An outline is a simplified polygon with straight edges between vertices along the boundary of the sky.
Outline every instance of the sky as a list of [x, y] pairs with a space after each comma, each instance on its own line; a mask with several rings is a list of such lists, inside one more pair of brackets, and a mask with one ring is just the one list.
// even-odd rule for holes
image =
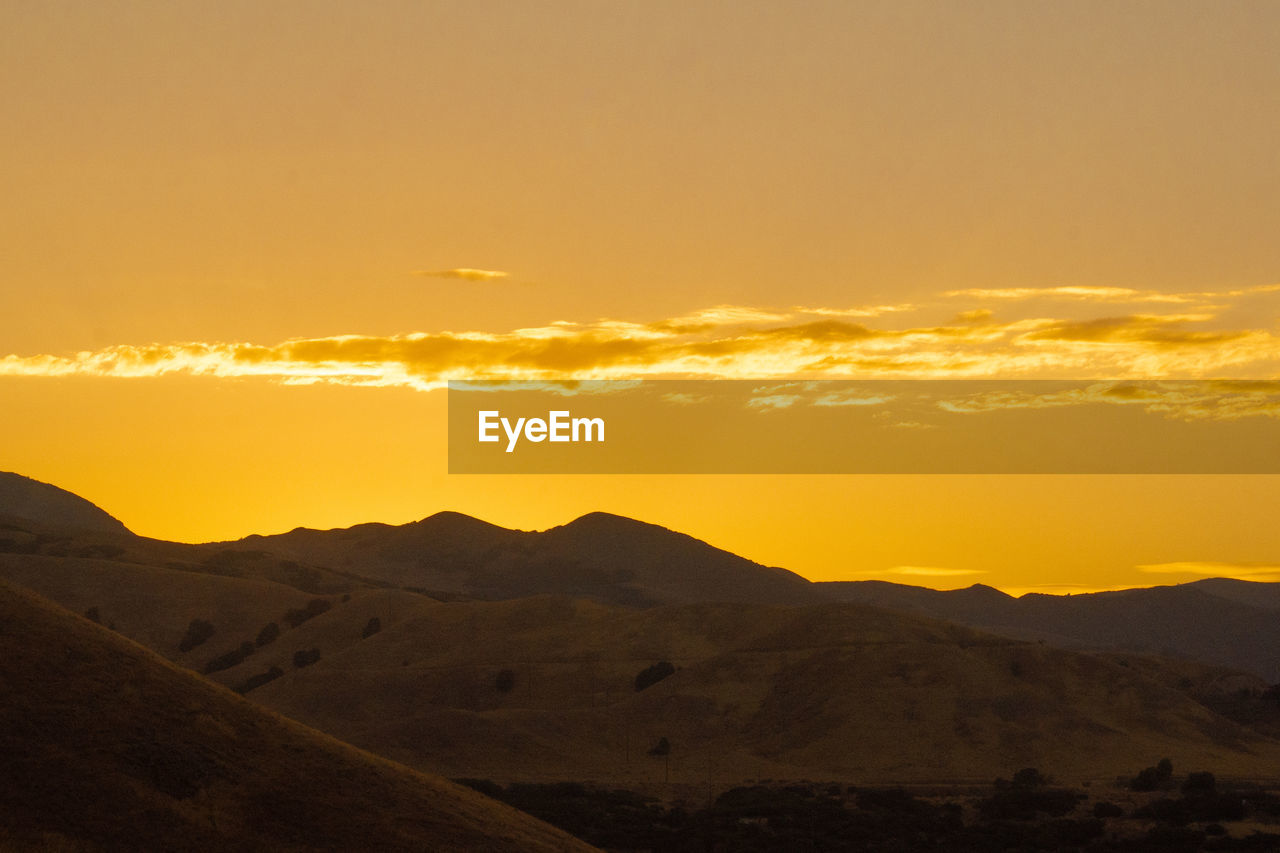
[[756, 2], [340, 3], [14, 2], [0, 5], [0, 186], [0, 465], [89, 497], [142, 534], [191, 542], [375, 520], [402, 523], [450, 508], [518, 528], [545, 528], [598, 509], [650, 520], [816, 579], [877, 577], [946, 586], [984, 582], [1006, 589], [1096, 589], [1224, 575], [1280, 580], [1279, 477], [713, 476], [448, 476], [442, 382], [456, 377], [1280, 379], [1280, 157], [1280, 7], [1271, 2]]

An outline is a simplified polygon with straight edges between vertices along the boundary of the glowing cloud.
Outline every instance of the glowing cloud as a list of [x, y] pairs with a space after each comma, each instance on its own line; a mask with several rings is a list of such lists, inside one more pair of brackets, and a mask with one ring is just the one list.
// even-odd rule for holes
[[1206, 577], [1219, 577], [1262, 582], [1280, 582], [1280, 564], [1247, 562], [1243, 563], [1204, 561], [1187, 561], [1167, 563], [1137, 565], [1137, 569], [1143, 573], [1162, 574], [1187, 575]]
[[462, 280], [477, 282], [491, 282], [508, 277], [508, 272], [468, 268], [455, 268], [446, 270], [430, 271], [413, 271], [414, 275], [425, 277]]
[[[973, 309], [941, 325], [855, 322], [882, 309], [795, 308], [787, 311], [722, 305], [646, 323], [610, 318], [587, 322], [562, 321], [507, 331], [437, 331], [385, 336], [352, 335], [288, 340], [268, 345], [243, 342], [197, 342], [114, 346], [72, 354], [8, 355], [0, 358], [0, 376], [69, 376], [151, 377], [177, 373], [219, 377], [267, 377], [289, 385], [322, 382], [356, 385], [433, 388], [450, 379], [556, 380], [671, 378], [818, 379], [928, 378], [1195, 379], [1229, 376], [1237, 379], [1270, 380], [1280, 375], [1280, 337], [1272, 330], [1215, 327], [1212, 313], [1138, 314], [1079, 320], [1039, 316], [996, 321], [982, 309]], [[430, 274], [485, 282], [505, 274], [478, 270], [452, 270]], [[879, 399], [828, 400], [824, 405], [873, 405]]]
[[982, 574], [986, 574], [985, 570], [903, 565], [891, 568], [884, 573], [888, 574], [910, 576], [933, 577], [955, 577]]

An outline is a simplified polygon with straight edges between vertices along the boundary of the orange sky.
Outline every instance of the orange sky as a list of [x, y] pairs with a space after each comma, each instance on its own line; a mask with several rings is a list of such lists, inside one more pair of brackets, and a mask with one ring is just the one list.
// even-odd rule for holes
[[1280, 558], [1272, 517], [1280, 478], [714, 477], [449, 478], [444, 463], [442, 379], [460, 375], [734, 376], [1277, 377], [1280, 355], [1280, 160], [1279, 8], [1273, 3], [1020, 2], [764, 3], [9, 3], [0, 8], [0, 88], [11, 132], [0, 137], [0, 408], [0, 465], [83, 493], [146, 535], [192, 540], [369, 520], [406, 521], [448, 507], [518, 527], [544, 527], [597, 508], [653, 520], [813, 577], [879, 576], [935, 584], [1112, 586], [1189, 579], [1204, 571], [1265, 578]]

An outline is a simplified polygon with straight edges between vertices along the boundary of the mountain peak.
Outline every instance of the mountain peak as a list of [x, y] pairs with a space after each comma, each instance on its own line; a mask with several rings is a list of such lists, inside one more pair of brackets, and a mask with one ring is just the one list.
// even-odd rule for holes
[[658, 525], [637, 520], [629, 517], [601, 511], [594, 511], [585, 514], [564, 525], [565, 528], [588, 529], [652, 529], [667, 530]]
[[61, 488], [12, 472], [0, 472], [0, 515], [38, 522], [55, 527], [68, 528], [93, 532], [127, 534], [131, 533], [123, 523], [89, 501]]

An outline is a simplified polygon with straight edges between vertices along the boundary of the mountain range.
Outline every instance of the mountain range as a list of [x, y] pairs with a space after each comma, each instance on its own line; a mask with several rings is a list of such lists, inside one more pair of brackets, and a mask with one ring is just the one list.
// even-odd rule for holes
[[[250, 779], [249, 754], [275, 748], [231, 733], [272, 728], [309, 767], [337, 767], [327, 735], [343, 740], [346, 761], [396, 761], [399, 797], [445, 803], [458, 793], [437, 777], [483, 777], [503, 781], [589, 781], [636, 790], [702, 790], [764, 779], [836, 779], [862, 783], [986, 780], [1031, 765], [1075, 779], [1114, 779], [1161, 758], [1256, 779], [1280, 766], [1280, 702], [1275, 700], [1278, 587], [1225, 580], [1088, 595], [1012, 597], [983, 585], [947, 592], [880, 582], [812, 583], [789, 571], [760, 565], [663, 527], [597, 512], [543, 532], [509, 530], [451, 512], [401, 526], [371, 524], [193, 545], [146, 539], [75, 495], [13, 475], [0, 475], [0, 569], [6, 689], [52, 714], [33, 762], [85, 748], [101, 759], [77, 785], [138, 786], [137, 725], [189, 741], [179, 752], [220, 756], [210, 779]], [[183, 820], [283, 833], [251, 815], [263, 789], [216, 782], [201, 794], [198, 819], [187, 802], [115, 803], [110, 808], [173, 810]], [[38, 834], [54, 824], [32, 800], [8, 802], [22, 816], [18, 831]], [[559, 843], [539, 825], [515, 828], [498, 815], [491, 824]], [[116, 708], [105, 685], [141, 684]], [[76, 740], [80, 725], [102, 736], [100, 741]], [[281, 773], [312, 773], [281, 758]], [[459, 838], [478, 828], [457, 816]]]

